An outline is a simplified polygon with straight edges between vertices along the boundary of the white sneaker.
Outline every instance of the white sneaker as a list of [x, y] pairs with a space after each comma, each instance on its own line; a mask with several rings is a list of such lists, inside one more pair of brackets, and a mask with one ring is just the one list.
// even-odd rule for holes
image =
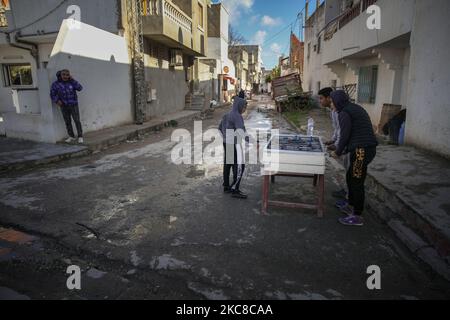
[[75, 139], [75, 138], [70, 137], [64, 141], [66, 142], [64, 143], [71, 143], [76, 140]]
[[81, 136], [79, 139], [78, 137], [78, 142], [79, 144], [83, 144], [84, 142], [84, 140]]

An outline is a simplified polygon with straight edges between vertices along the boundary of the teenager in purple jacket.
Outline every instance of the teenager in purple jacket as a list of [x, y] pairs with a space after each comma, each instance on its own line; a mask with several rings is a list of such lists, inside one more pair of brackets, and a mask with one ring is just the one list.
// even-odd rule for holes
[[57, 73], [57, 80], [52, 85], [50, 94], [52, 101], [60, 107], [63, 115], [69, 137], [65, 142], [70, 143], [74, 141], [75, 137], [72, 125], [72, 118], [74, 121], [76, 126], [78, 137], [78, 142], [83, 144], [83, 134], [79, 111], [77, 91], [82, 91], [83, 87], [75, 80], [72, 77], [69, 70], [62, 70]]

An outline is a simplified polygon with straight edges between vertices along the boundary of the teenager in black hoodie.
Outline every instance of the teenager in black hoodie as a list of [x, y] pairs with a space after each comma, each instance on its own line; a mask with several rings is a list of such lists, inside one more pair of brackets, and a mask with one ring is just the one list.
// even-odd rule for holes
[[345, 153], [350, 153], [350, 166], [347, 172], [346, 177], [349, 194], [348, 195], [348, 203], [339, 208], [349, 216], [339, 220], [342, 224], [352, 226], [363, 226], [363, 221], [362, 216], [364, 208], [365, 198], [365, 189], [364, 185], [367, 174], [368, 165], [372, 162], [376, 154], [376, 148], [378, 144], [369, 115], [364, 108], [351, 102], [348, 96], [343, 90], [331, 92], [331, 98], [336, 109], [339, 115], [340, 137], [334, 156], [339, 157]]

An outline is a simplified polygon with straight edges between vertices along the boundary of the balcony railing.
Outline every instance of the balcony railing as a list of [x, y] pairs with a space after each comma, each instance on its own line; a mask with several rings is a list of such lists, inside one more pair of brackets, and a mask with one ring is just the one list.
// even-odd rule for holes
[[7, 27], [8, 27], [8, 25], [6, 15], [6, 9], [1, 7], [0, 8], [0, 28]]
[[366, 11], [369, 7], [377, 2], [377, 0], [363, 0], [362, 3], [362, 12]]
[[358, 3], [348, 10], [347, 10], [339, 20], [339, 29], [343, 28], [346, 25], [354, 19], [360, 15], [361, 11], [361, 2]]
[[171, 2], [167, 0], [143, 0], [143, 14], [146, 16], [163, 16], [174, 22], [176, 24], [190, 32], [192, 32], [192, 19], [187, 15], [177, 6]]
[[377, 0], [362, 0], [356, 4], [334, 19], [326, 26], [324, 33], [324, 40], [330, 40], [337, 31], [341, 29], [346, 25], [356, 18], [362, 13], [366, 11], [369, 7], [377, 2]]

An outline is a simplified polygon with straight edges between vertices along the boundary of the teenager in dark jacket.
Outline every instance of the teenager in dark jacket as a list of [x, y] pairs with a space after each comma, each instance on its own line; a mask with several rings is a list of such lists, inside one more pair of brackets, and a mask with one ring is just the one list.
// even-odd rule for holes
[[[244, 120], [242, 115], [245, 111], [248, 103], [243, 99], [235, 96], [232, 111], [224, 115], [224, 116], [219, 126], [224, 142], [224, 174], [223, 172], [224, 182], [223, 184], [225, 193], [231, 193], [233, 197], [237, 198], [246, 199], [247, 195], [240, 191], [240, 184], [245, 170], [244, 155], [244, 147], [243, 145], [248, 139], [246, 135], [246, 129], [244, 124]], [[233, 171], [234, 179], [232, 184], [230, 184], [230, 178], [231, 168]]]
[[62, 70], [57, 73], [57, 80], [52, 85], [50, 94], [52, 101], [60, 107], [63, 115], [69, 137], [65, 142], [69, 143], [75, 140], [72, 124], [72, 117], [75, 123], [78, 135], [78, 142], [83, 144], [83, 134], [79, 110], [77, 92], [82, 91], [83, 87], [75, 80], [72, 77], [69, 70]]
[[376, 155], [376, 148], [378, 144], [369, 115], [364, 108], [356, 104], [350, 102], [348, 95], [344, 91], [340, 90], [331, 93], [331, 98], [336, 109], [339, 114], [340, 138], [334, 156], [339, 157], [345, 153], [350, 153], [350, 166], [347, 172], [346, 177], [348, 189], [348, 204], [341, 206], [341, 210], [349, 216], [339, 220], [342, 224], [352, 226], [363, 226], [363, 221], [362, 216], [364, 208], [365, 198], [365, 189], [364, 185], [367, 174], [368, 165], [372, 162]]

